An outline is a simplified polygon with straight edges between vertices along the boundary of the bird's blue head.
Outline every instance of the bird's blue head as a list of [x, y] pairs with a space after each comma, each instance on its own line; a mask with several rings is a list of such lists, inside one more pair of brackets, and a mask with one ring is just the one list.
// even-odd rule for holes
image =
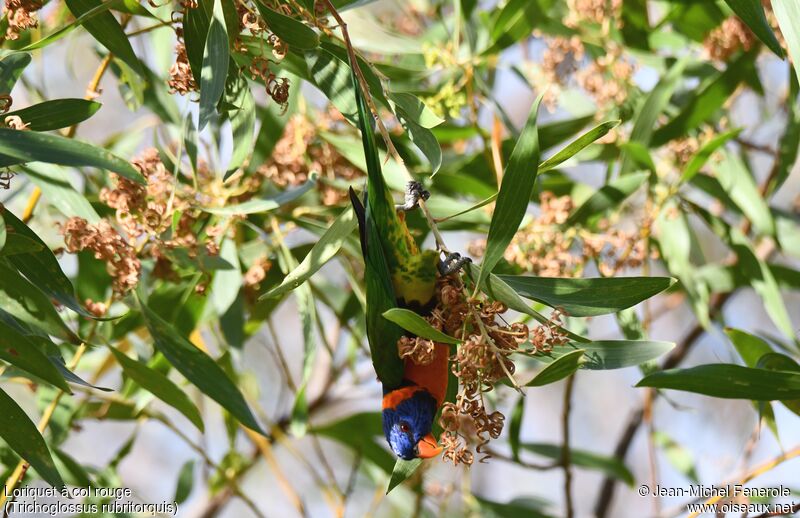
[[383, 401], [383, 427], [386, 438], [393, 452], [399, 457], [405, 460], [410, 460], [416, 458], [429, 458], [437, 455], [443, 450], [437, 444], [431, 432], [434, 419], [437, 409], [436, 399], [426, 390], [417, 386], [407, 386], [385, 393]]

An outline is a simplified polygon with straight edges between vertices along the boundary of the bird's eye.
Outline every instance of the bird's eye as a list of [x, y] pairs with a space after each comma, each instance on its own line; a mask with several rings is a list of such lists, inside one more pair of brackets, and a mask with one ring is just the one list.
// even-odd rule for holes
[[410, 426], [406, 423], [402, 422], [404, 423], [400, 423], [399, 427], [402, 433], [408, 433], [410, 430]]

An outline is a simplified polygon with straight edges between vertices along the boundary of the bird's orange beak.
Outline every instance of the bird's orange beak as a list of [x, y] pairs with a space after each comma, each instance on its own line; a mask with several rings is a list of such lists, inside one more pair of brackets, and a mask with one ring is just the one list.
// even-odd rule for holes
[[417, 445], [418, 449], [418, 457], [423, 459], [436, 457], [443, 451], [443, 447], [439, 446], [436, 440], [432, 434], [428, 434], [419, 441]]

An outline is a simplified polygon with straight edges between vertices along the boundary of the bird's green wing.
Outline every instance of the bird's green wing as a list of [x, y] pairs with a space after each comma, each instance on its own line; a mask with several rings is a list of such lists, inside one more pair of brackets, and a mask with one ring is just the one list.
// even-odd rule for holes
[[368, 183], [366, 208], [362, 207], [356, 196], [350, 193], [358, 217], [365, 263], [366, 307], [366, 328], [374, 368], [379, 379], [387, 388], [394, 388], [400, 385], [403, 378], [404, 366], [398, 354], [396, 345], [403, 332], [401, 328], [383, 317], [384, 312], [396, 306], [396, 298], [392, 282], [392, 277], [385, 253], [381, 229], [387, 229], [392, 217], [397, 220], [390, 192], [383, 179], [378, 152], [369, 118], [370, 113], [360, 89], [355, 74], [351, 68], [351, 78], [353, 83], [358, 109], [358, 124], [361, 132], [368, 173]]

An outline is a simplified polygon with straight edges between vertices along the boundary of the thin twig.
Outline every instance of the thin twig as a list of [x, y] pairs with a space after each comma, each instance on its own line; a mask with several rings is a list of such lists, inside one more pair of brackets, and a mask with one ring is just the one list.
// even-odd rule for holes
[[[749, 472], [738, 480], [738, 484], [743, 486], [755, 478], [770, 471], [779, 465], [786, 461], [796, 457], [800, 457], [800, 444], [788, 451], [782, 454], [761, 464]], [[723, 497], [723, 492], [718, 492], [720, 493], [706, 500], [703, 505], [709, 505], [719, 502]], [[698, 516], [700, 512], [694, 512], [687, 518], [694, 518]], [[724, 487], [730, 484], [723, 484], [717, 487]]]

